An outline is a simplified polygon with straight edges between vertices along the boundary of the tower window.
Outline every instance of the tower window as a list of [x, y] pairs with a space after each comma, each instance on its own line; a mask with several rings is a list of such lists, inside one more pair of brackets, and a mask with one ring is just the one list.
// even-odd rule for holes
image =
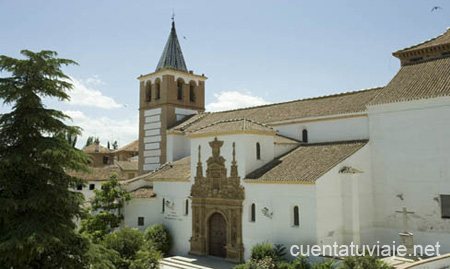
[[258, 141], [256, 144], [256, 159], [259, 160], [261, 159], [261, 151], [260, 144]]
[[190, 83], [189, 92], [189, 98], [191, 102], [195, 102], [196, 98], [195, 93], [195, 85], [194, 83]]
[[162, 201], [162, 213], [166, 212], [165, 211], [165, 198], [163, 198]]
[[160, 99], [160, 85], [159, 80], [155, 85], [155, 99], [158, 100]]
[[83, 185], [82, 184], [78, 184], [80, 185], [77, 185], [77, 190], [82, 190], [83, 189]]
[[182, 100], [183, 96], [182, 98], [183, 85], [183, 81], [181, 80], [179, 80], [177, 84], [177, 98], [178, 100]]
[[303, 129], [302, 134], [302, 141], [306, 143], [308, 143], [308, 133], [307, 129]]
[[293, 226], [294, 226], [298, 227], [299, 225], [299, 208], [298, 206], [294, 206], [293, 211]]
[[256, 207], [255, 203], [252, 203], [251, 206], [250, 218], [250, 222], [255, 222], [256, 220]]
[[145, 221], [144, 217], [138, 217], [138, 226], [144, 226], [144, 219]]
[[189, 211], [189, 201], [190, 200], [186, 199], [185, 204], [185, 215], [188, 215]]
[[89, 186], [89, 190], [94, 190], [95, 188], [95, 184], [90, 184]]
[[146, 84], [145, 91], [145, 98], [146, 102], [150, 102], [151, 100], [151, 82], [149, 82]]

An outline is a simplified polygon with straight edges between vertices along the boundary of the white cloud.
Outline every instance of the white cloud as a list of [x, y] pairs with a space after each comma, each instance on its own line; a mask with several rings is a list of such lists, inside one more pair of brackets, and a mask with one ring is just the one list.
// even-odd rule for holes
[[99, 76], [97, 75], [95, 75], [93, 76], [83, 80], [79, 80], [82, 82], [88, 85], [105, 85], [105, 82], [101, 80]]
[[206, 105], [206, 110], [213, 112], [227, 110], [242, 108], [255, 106], [267, 104], [269, 103], [262, 98], [257, 96], [253, 96], [250, 92], [242, 93], [238, 91], [225, 91], [218, 94], [214, 94], [215, 99], [216, 97], [216, 102], [213, 102]]
[[63, 112], [72, 118], [70, 125], [78, 126], [82, 128], [82, 136], [78, 137], [77, 146], [79, 147], [83, 147], [88, 137], [91, 136], [99, 137], [102, 145], [106, 145], [107, 141], [117, 140], [119, 142], [119, 146], [122, 146], [137, 139], [138, 137], [138, 124], [137, 117], [133, 119], [118, 120], [107, 117], [92, 118], [88, 116], [81, 111], [75, 110], [68, 110]]
[[71, 77], [71, 82], [74, 86], [72, 90], [69, 94], [71, 98], [68, 104], [74, 105], [94, 107], [107, 109], [116, 108], [122, 107], [122, 105], [116, 102], [113, 98], [103, 95], [103, 93], [98, 90], [90, 87], [94, 86], [104, 84], [99, 78], [98, 76], [94, 76], [85, 80], [78, 80]]

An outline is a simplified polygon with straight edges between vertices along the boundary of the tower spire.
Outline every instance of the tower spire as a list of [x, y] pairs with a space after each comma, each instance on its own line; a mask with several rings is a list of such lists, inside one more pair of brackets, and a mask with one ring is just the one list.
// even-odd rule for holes
[[187, 72], [187, 68], [184, 59], [182, 51], [177, 36], [174, 19], [175, 14], [173, 11], [172, 18], [172, 26], [170, 34], [156, 69], [156, 71], [163, 69], [172, 69]]

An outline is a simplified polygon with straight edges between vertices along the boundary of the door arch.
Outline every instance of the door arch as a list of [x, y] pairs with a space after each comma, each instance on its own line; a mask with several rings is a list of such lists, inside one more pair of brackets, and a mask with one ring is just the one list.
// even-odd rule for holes
[[209, 255], [226, 258], [226, 249], [225, 247], [227, 243], [227, 236], [226, 221], [224, 217], [219, 213], [214, 213], [210, 217], [208, 225], [209, 231], [209, 239], [208, 237], [209, 245]]

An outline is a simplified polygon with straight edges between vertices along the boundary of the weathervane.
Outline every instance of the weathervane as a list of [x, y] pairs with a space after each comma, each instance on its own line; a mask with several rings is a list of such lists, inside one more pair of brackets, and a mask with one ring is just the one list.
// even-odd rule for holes
[[171, 18], [174, 23], [175, 14], [174, 10], [174, 8], [172, 11], [172, 17]]

